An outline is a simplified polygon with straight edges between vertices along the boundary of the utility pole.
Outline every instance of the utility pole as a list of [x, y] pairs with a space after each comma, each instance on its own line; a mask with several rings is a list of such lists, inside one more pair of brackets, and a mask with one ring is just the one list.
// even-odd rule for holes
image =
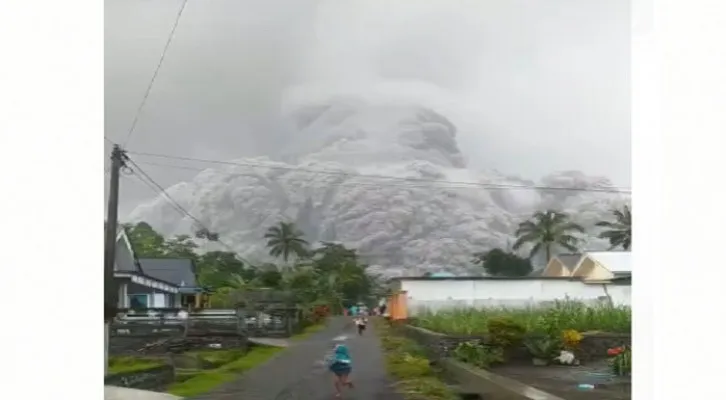
[[112, 321], [115, 317], [117, 312], [119, 295], [117, 286], [114, 280], [114, 271], [117, 229], [119, 194], [120, 170], [125, 166], [126, 154], [118, 145], [114, 145], [111, 155], [110, 184], [105, 233], [104, 272], [104, 343], [105, 347], [104, 352], [104, 375], [108, 375], [108, 355], [110, 327]]
[[118, 291], [114, 279], [115, 253], [116, 246], [118, 211], [120, 174], [120, 170], [125, 166], [126, 154], [118, 145], [114, 145], [111, 155], [110, 184], [107, 213], [105, 235], [104, 274], [104, 285], [105, 299], [104, 320], [109, 322], [115, 317], [118, 304]]

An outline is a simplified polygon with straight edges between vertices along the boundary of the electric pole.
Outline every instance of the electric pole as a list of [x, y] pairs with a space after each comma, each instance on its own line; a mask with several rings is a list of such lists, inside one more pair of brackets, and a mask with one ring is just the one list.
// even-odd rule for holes
[[118, 289], [114, 279], [115, 254], [116, 246], [119, 194], [120, 171], [126, 164], [127, 157], [124, 150], [115, 144], [111, 153], [110, 184], [105, 232], [104, 275], [104, 320], [109, 323], [116, 315], [116, 311], [118, 307]]

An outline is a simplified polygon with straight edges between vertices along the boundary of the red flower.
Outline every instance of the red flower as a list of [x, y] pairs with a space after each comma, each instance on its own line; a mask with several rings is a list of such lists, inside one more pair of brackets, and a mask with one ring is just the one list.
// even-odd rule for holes
[[607, 354], [609, 356], [616, 356], [623, 352], [624, 351], [623, 347], [618, 347], [614, 348], [608, 349]]

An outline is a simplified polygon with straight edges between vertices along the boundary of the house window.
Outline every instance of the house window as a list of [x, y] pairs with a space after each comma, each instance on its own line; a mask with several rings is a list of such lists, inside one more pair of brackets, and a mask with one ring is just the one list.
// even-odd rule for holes
[[149, 296], [145, 294], [133, 294], [129, 295], [128, 294], [130, 309], [145, 309], [149, 307]]

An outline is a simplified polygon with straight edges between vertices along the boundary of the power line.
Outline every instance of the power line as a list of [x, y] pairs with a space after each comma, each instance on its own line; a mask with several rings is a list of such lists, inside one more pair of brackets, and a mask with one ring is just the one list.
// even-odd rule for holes
[[186, 6], [188, 0], [182, 0], [181, 6], [177, 14], [173, 25], [162, 52], [158, 63], [155, 69], [151, 79], [140, 104], [137, 110], [128, 133], [123, 146], [125, 148], [129, 141], [134, 131], [139, 119], [141, 112], [145, 105], [155, 81], [157, 77], [173, 38], [181, 17]]
[[[139, 156], [151, 157], [222, 165], [275, 170], [281, 170], [326, 175], [357, 178], [377, 179], [383, 181], [390, 181], [412, 183], [423, 183], [466, 186], [487, 189], [518, 189], [552, 191], [569, 191], [630, 194], [631, 190], [627, 188], [591, 188], [559, 187], [536, 185], [526, 185], [504, 184], [472, 182], [463, 182], [421, 178], [411, 178], [380, 175], [373, 175], [352, 173], [348, 173], [337, 171], [314, 169], [310, 169], [298, 167], [274, 166], [251, 162], [236, 162], [193, 158], [153, 153], [128, 152]], [[158, 165], [172, 168], [191, 169], [190, 167], [159, 164]], [[152, 162], [147, 164], [154, 165]], [[230, 175], [236, 175], [231, 172]]]
[[[211, 232], [204, 223], [190, 213], [167, 193], [168, 192], [152, 178], [136, 163], [130, 159], [126, 160], [134, 167], [132, 171], [137, 179], [157, 192], [172, 205], [173, 208], [182, 215], [191, 219], [201, 228], [209, 232]], [[218, 238], [213, 241], [218, 243], [237, 256], [239, 260], [249, 265], [253, 265], [251, 263], [241, 256], [230, 246]]]

